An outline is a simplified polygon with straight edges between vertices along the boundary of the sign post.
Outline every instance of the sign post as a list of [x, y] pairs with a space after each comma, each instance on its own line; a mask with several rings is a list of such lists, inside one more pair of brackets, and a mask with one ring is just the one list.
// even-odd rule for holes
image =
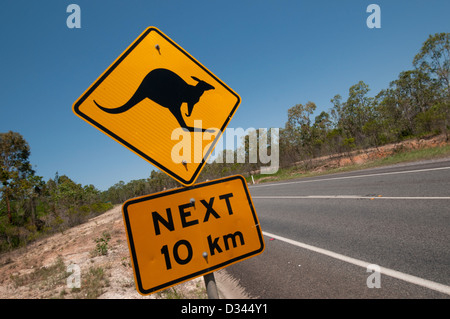
[[204, 280], [207, 292], [208, 298], [211, 299], [219, 299], [219, 297], [217, 287], [215, 280], [214, 273], [212, 273], [204, 275]]

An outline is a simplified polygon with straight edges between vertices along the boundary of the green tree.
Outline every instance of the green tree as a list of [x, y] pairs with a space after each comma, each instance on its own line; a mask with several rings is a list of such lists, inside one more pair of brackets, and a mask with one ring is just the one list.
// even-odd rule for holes
[[[316, 117], [314, 123], [312, 127], [312, 141], [314, 149], [315, 154], [323, 152], [328, 141], [327, 137], [332, 127], [332, 123], [330, 119], [330, 115], [327, 112], [323, 111]], [[327, 152], [329, 154], [329, 148]]]
[[[429, 111], [436, 102], [439, 90], [437, 81], [419, 69], [400, 72], [397, 80], [392, 81], [388, 89], [381, 92], [379, 95], [382, 99], [378, 109], [385, 119], [389, 119], [391, 128], [395, 135], [399, 138], [422, 134], [431, 130], [431, 126], [433, 122], [433, 116]], [[424, 116], [425, 113], [429, 115]]]
[[359, 81], [358, 83], [350, 87], [348, 99], [343, 105], [341, 119], [344, 131], [348, 132], [347, 138], [354, 138], [358, 144], [362, 144], [364, 137], [363, 128], [366, 123], [373, 118], [373, 98], [366, 96], [369, 91], [369, 86], [362, 81]]
[[438, 33], [429, 36], [425, 42], [424, 42], [420, 51], [415, 57], [413, 61], [415, 68], [426, 74], [431, 78], [436, 80], [440, 91], [441, 92], [435, 95], [439, 98], [434, 105], [434, 109], [432, 109], [426, 114], [421, 115], [421, 118], [442, 122], [442, 127], [446, 135], [448, 141], [449, 137], [448, 131], [450, 130], [450, 33]]
[[58, 194], [57, 196], [59, 205], [61, 209], [67, 209], [79, 206], [84, 204], [84, 191], [82, 185], [76, 183], [67, 176], [63, 175], [59, 176], [57, 184], [57, 190]]
[[18, 198], [21, 192], [30, 187], [33, 180], [29, 177], [35, 174], [29, 161], [30, 151], [30, 147], [22, 135], [16, 132], [10, 131], [6, 133], [0, 133], [0, 183], [1, 181], [0, 192], [6, 204], [7, 212], [9, 223], [12, 223], [12, 219], [11, 200]]
[[316, 108], [316, 104], [312, 102], [308, 102], [304, 105], [302, 104], [298, 104], [288, 109], [288, 120], [285, 126], [286, 131], [282, 133], [289, 138], [291, 142], [301, 148], [301, 153], [309, 157], [314, 155], [313, 144], [313, 132], [311, 122], [311, 116], [314, 112]]
[[330, 101], [333, 105], [332, 109], [330, 111], [330, 117], [332, 122], [332, 126], [335, 128], [339, 128], [338, 127], [342, 128], [340, 124], [342, 116], [343, 116], [342, 111], [343, 106], [342, 101], [342, 96], [338, 94], [336, 94]]
[[413, 65], [418, 69], [422, 70], [422, 72], [426, 73], [431, 77], [435, 77], [446, 90], [448, 95], [450, 95], [450, 33], [437, 33], [431, 36], [424, 42], [420, 51], [414, 58]]
[[391, 119], [391, 123], [395, 132], [393, 133], [399, 137], [408, 137], [414, 134], [415, 128], [414, 120], [418, 112], [417, 106], [413, 101], [412, 92], [415, 91], [413, 83], [412, 71], [408, 72], [401, 72], [397, 80], [391, 82], [388, 89], [382, 92], [383, 97], [383, 101], [380, 106], [380, 110], [385, 118]]
[[31, 223], [39, 228], [40, 222], [37, 217], [36, 207], [43, 190], [45, 183], [41, 176], [31, 174], [27, 176], [26, 180], [22, 181], [23, 188], [22, 186], [21, 191], [21, 197], [25, 207], [24, 212], [24, 221], [30, 219]]

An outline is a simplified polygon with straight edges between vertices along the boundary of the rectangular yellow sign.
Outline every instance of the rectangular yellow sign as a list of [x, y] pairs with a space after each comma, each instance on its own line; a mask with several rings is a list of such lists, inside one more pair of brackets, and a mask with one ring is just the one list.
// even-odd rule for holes
[[240, 103], [240, 97], [216, 76], [171, 39], [155, 27], [148, 27], [81, 96], [73, 105], [73, 112], [84, 120], [154, 165], [187, 187], [193, 184], [201, 171]]
[[128, 200], [123, 205], [123, 216], [126, 229], [137, 289], [142, 294], [149, 294], [212, 272], [261, 253], [264, 249], [264, 242], [258, 219], [244, 178], [239, 175], [197, 184], [187, 188], [179, 188]]

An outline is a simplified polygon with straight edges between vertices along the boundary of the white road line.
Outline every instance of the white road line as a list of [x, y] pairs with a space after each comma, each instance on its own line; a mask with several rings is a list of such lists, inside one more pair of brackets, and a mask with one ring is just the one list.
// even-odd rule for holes
[[252, 196], [252, 199], [367, 199], [372, 200], [376, 199], [393, 200], [450, 200], [450, 197], [413, 197], [409, 196], [401, 197], [385, 196], [387, 197], [381, 196], [370, 196], [348, 195], [310, 195], [308, 196]]
[[370, 174], [359, 175], [339, 177], [328, 178], [311, 180], [302, 180], [289, 182], [275, 183], [266, 184], [252, 185], [248, 188], [270, 187], [274, 186], [278, 186], [294, 184], [307, 183], [327, 181], [336, 180], [346, 179], [361, 178], [378, 176], [391, 175], [399, 174], [418, 173], [431, 171], [442, 170], [446, 170], [450, 169], [450, 167], [441, 167], [437, 168], [424, 169], [404, 171], [390, 172]]
[[[430, 289], [443, 293], [450, 295], [450, 286], [438, 283], [418, 277], [380, 266], [380, 273], [401, 280]], [[367, 266], [374, 263], [371, 263], [353, 258], [340, 254], [324, 249], [313, 246], [266, 232], [262, 232], [265, 235], [296, 246], [328, 256], [339, 260], [359, 266], [367, 269]]]

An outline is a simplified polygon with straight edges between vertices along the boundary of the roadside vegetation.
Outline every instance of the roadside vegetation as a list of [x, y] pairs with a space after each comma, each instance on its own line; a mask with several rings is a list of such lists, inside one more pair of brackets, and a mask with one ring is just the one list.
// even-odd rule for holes
[[390, 153], [379, 156], [378, 158], [368, 159], [361, 162], [353, 159], [357, 157], [369, 157], [365, 151], [356, 151], [354, 156], [350, 155], [346, 155], [344, 159], [348, 159], [347, 164], [339, 164], [339, 157], [329, 157], [325, 159], [318, 159], [315, 161], [306, 161], [294, 163], [290, 167], [280, 168], [276, 174], [271, 175], [255, 174], [246, 177], [248, 183], [254, 183], [270, 182], [301, 178], [318, 176], [328, 174], [339, 173], [391, 165], [402, 163], [414, 162], [422, 160], [429, 160], [450, 157], [450, 143], [442, 146], [433, 146], [414, 149], [408, 148], [401, 146], [393, 149]]
[[[370, 148], [376, 148], [413, 139], [427, 139], [437, 136], [444, 136], [446, 146], [411, 150], [398, 148], [387, 156], [365, 162], [363, 168], [406, 161], [446, 156], [450, 154], [448, 143], [450, 132], [450, 33], [437, 33], [428, 37], [414, 58], [410, 70], [403, 71], [390, 83], [389, 87], [371, 95], [369, 85], [360, 81], [351, 86], [345, 98], [338, 94], [331, 98], [332, 108], [315, 116], [317, 105], [311, 101], [305, 101], [288, 108], [286, 126], [280, 129], [278, 138], [280, 169], [270, 180], [281, 179], [321, 173], [325, 170], [329, 172], [360, 168], [361, 164], [340, 165], [317, 172], [322, 157], [345, 156], [349, 158]], [[10, 131], [0, 134], [0, 253], [20, 247], [41, 237], [68, 229], [104, 212], [127, 199], [180, 186], [176, 181], [159, 171], [153, 171], [148, 178], [125, 183], [120, 181], [105, 191], [100, 191], [93, 185], [78, 184], [65, 175], [56, 172], [54, 178], [44, 181], [42, 177], [36, 175], [29, 160], [30, 147], [20, 133]], [[235, 174], [240, 174], [262, 180], [268, 175], [258, 175], [260, 166], [266, 166], [258, 159], [258, 163], [249, 163], [249, 140], [247, 135], [243, 140], [246, 153], [246, 163], [222, 163], [216, 162], [206, 165], [199, 177], [198, 182]], [[102, 237], [98, 242], [97, 253], [102, 255], [107, 253], [108, 237]], [[267, 146], [270, 153], [271, 145], [270, 141]]]
[[[59, 256], [54, 263], [46, 267], [45, 266], [36, 268], [28, 274], [18, 275], [11, 275], [10, 278], [13, 283], [15, 288], [18, 289], [25, 287], [45, 292], [49, 298], [56, 299], [97, 299], [105, 290], [109, 285], [109, 279], [105, 269], [102, 267], [91, 266], [87, 271], [83, 273], [82, 280], [80, 284], [80, 288], [66, 288], [66, 282], [71, 273], [67, 271], [63, 258]], [[55, 291], [59, 291], [59, 295], [54, 295]]]
[[67, 229], [82, 223], [114, 207], [102, 198], [102, 193], [92, 185], [84, 185], [78, 184], [65, 175], [60, 175], [56, 172], [55, 177], [45, 182], [42, 177], [36, 175], [29, 160], [30, 152], [30, 147], [20, 133], [10, 131], [6, 133], [0, 133], [0, 252], [6, 251], [23, 246], [41, 237], [58, 232], [63, 232]]

